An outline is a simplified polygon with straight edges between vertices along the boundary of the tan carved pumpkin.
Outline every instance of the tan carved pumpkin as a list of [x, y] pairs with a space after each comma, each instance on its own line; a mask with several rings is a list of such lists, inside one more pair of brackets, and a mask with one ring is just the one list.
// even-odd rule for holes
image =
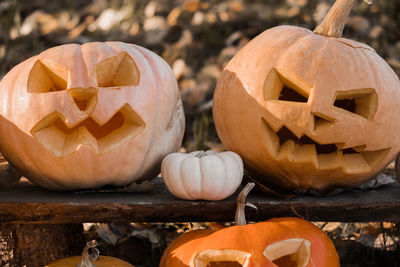
[[273, 219], [253, 224], [246, 224], [244, 216], [244, 199], [251, 188], [249, 183], [239, 195], [236, 219], [236, 225], [218, 230], [195, 230], [184, 233], [171, 243], [164, 252], [159, 267], [274, 267], [278, 266], [293, 267], [340, 267], [339, 258], [335, 248], [328, 236], [319, 228], [306, 220], [290, 217]]
[[140, 46], [118, 42], [95, 42], [82, 45], [72, 44], [54, 47], [17, 65], [3, 79], [0, 84], [0, 147], [5, 157], [30, 180], [44, 187], [61, 190], [96, 187], [108, 184], [117, 185], [125, 185], [141, 179], [150, 178], [159, 172], [162, 158], [180, 147], [184, 130], [184, 115], [176, 81], [170, 68], [159, 56]]
[[218, 83], [214, 97], [214, 117], [218, 135], [226, 148], [239, 154], [250, 169], [257, 173], [259, 181], [278, 185], [283, 187], [301, 191], [311, 188], [318, 190], [327, 190], [334, 187], [357, 185], [371, 178], [391, 161], [400, 150], [399, 130], [400, 126], [400, 82], [397, 76], [387, 63], [370, 47], [364, 44], [340, 37], [345, 20], [356, 0], [338, 0], [319, 27], [313, 32], [306, 29], [293, 26], [280, 26], [267, 30], [248, 43], [227, 65]]

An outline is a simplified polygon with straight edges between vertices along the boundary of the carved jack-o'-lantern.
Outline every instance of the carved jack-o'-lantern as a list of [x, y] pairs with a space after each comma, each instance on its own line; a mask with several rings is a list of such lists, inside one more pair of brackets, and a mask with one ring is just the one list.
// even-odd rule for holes
[[340, 266], [337, 252], [329, 237], [320, 229], [306, 220], [291, 217], [271, 219], [267, 221], [253, 224], [247, 224], [244, 215], [245, 198], [252, 185], [248, 183], [238, 197], [238, 204], [236, 214], [236, 225], [218, 230], [195, 230], [184, 233], [171, 243], [164, 252], [159, 267], [262, 267], [333, 267]]
[[339, 267], [339, 259], [333, 244], [322, 230], [310, 223], [301, 219], [289, 217], [269, 220], [265, 222], [241, 226], [233, 226], [216, 231], [212, 230], [195, 230], [184, 234], [168, 246], [161, 260], [160, 267], [222, 267], [226, 266], [235, 267], [275, 267], [280, 266], [289, 267], [304, 267], [308, 266], [329, 267]]
[[0, 143], [2, 152], [9, 161], [27, 177], [36, 183], [49, 188], [61, 190], [94, 187], [110, 184], [115, 185], [125, 185], [139, 179], [150, 178], [158, 173], [162, 158], [178, 149], [182, 140], [184, 129], [184, 116], [176, 80], [168, 65], [156, 54], [139, 46], [117, 42], [97, 43], [71, 44], [52, 48], [17, 65], [4, 77], [0, 84]]
[[398, 111], [400, 104], [400, 83], [398, 77], [385, 61], [369, 46], [340, 37], [345, 19], [356, 1], [338, 0], [322, 23], [314, 32], [294, 26], [281, 26], [267, 30], [246, 45], [227, 65], [217, 86], [214, 97], [214, 119], [219, 136], [226, 148], [240, 154], [247, 166], [258, 174], [260, 181], [298, 190], [312, 189], [323, 190], [338, 186], [349, 186], [359, 184], [372, 177], [392, 160], [400, 148], [400, 141], [398, 134], [400, 127], [400, 115]]

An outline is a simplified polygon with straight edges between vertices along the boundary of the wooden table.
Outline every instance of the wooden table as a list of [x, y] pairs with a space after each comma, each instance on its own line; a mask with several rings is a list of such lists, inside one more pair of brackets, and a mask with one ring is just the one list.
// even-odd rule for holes
[[[26, 181], [7, 188], [0, 189], [0, 266], [41, 266], [58, 258], [80, 253], [83, 244], [82, 223], [87, 222], [193, 222], [216, 221], [233, 221], [236, 205], [237, 192], [229, 198], [221, 201], [187, 201], [178, 199], [169, 192], [159, 178], [155, 183], [156, 190], [141, 193], [106, 191], [52, 192], [38, 187]], [[305, 196], [299, 196], [288, 199], [266, 194], [260, 191], [252, 191], [246, 200], [256, 206], [259, 210], [247, 209], [246, 214], [248, 221], [261, 221], [272, 217], [291, 216], [299, 216], [312, 221], [368, 222], [375, 221], [400, 221], [400, 186], [393, 178], [393, 182], [374, 189], [365, 190], [357, 189], [348, 189], [338, 194], [329, 197]]]
[[[191, 222], [218, 221], [233, 221], [236, 205], [236, 193], [227, 199], [219, 201], [192, 201], [180, 200], [172, 195], [160, 181], [156, 183], [158, 189], [148, 192], [141, 193], [119, 192], [55, 192], [42, 189], [28, 182], [24, 182], [6, 189], [0, 189], [0, 223], [57, 223], [110, 222]], [[298, 196], [290, 199], [277, 197], [253, 190], [246, 200], [257, 206], [258, 210], [246, 209], [248, 221], [261, 221], [272, 217], [293, 216], [299, 216], [311, 221], [369, 222], [374, 221], [400, 221], [400, 184], [394, 182], [375, 189], [366, 190], [350, 189], [338, 194], [328, 197], [306, 196]]]

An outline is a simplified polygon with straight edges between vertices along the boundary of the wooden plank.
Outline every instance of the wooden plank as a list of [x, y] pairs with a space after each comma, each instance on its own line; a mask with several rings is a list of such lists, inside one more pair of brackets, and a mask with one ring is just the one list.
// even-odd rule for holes
[[[169, 193], [162, 183], [158, 181], [156, 190], [144, 193], [106, 192], [51, 192], [28, 183], [21, 183], [15, 186], [0, 190], [0, 223], [67, 223], [100, 222], [171, 222], [232, 221], [234, 218], [236, 194], [227, 199], [220, 201], [187, 201], [178, 199]], [[287, 200], [269, 196], [264, 193], [254, 191], [248, 196], [248, 201], [258, 207], [258, 211], [250, 209], [246, 210], [248, 221], [261, 221], [272, 217], [291, 216], [299, 215], [311, 221], [340, 221], [344, 222], [387, 221], [400, 221], [400, 184], [392, 183], [373, 190], [349, 190], [331, 197], [300, 196]]]

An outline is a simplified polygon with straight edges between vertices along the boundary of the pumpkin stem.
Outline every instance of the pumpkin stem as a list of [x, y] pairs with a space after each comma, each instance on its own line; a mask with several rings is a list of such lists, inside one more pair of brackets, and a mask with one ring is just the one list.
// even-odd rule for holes
[[99, 253], [99, 252], [96, 248], [96, 247], [98, 244], [96, 240], [88, 241], [82, 253], [82, 261], [76, 266], [79, 267], [96, 267], [93, 262], [94, 262], [98, 259]]
[[[343, 29], [345, 25], [347, 18], [349, 15], [352, 8], [357, 4], [358, 0], [336, 0], [336, 1], [327, 14], [324, 18], [322, 22], [315, 28], [314, 33], [325, 36], [332, 37], [340, 38], [342, 35]], [[373, 0], [363, 0], [369, 4], [371, 4]]]
[[246, 198], [249, 193], [255, 185], [256, 184], [251, 182], [246, 185], [239, 194], [237, 198], [237, 204], [235, 218], [235, 225], [246, 225], [245, 210], [245, 206], [249, 206], [253, 208], [257, 209], [257, 207], [250, 203], [246, 203]]
[[199, 151], [199, 154], [197, 154], [197, 157], [201, 158], [202, 157], [206, 156], [207, 155], [206, 151]]

